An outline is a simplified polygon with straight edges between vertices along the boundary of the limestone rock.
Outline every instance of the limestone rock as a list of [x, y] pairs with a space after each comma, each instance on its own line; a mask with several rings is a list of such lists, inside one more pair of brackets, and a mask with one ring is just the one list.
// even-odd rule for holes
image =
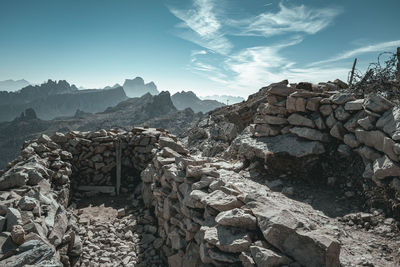
[[348, 111], [351, 111], [362, 110], [363, 108], [364, 99], [358, 99], [356, 100], [350, 101], [345, 104], [344, 109]]
[[18, 205], [21, 209], [22, 210], [26, 210], [30, 211], [34, 209], [34, 208], [38, 206], [37, 201], [37, 200], [31, 197], [25, 196], [23, 196], [20, 200], [18, 204]]
[[268, 243], [279, 249], [283, 253], [291, 257], [302, 265], [314, 267], [321, 266], [340, 266], [339, 258], [340, 250], [340, 246], [338, 242], [317, 231], [306, 233], [302, 233], [297, 230], [298, 226], [306, 223], [305, 219], [302, 215], [299, 219], [298, 213], [297, 215], [285, 209], [274, 207], [274, 203], [265, 203], [255, 205], [252, 210], [257, 219], [257, 223]]
[[18, 224], [22, 222], [22, 219], [21, 214], [18, 209], [12, 208], [8, 208], [7, 211], [6, 217], [7, 227], [6, 227], [9, 232], [12, 230], [13, 226]]
[[312, 111], [318, 111], [320, 100], [321, 102], [322, 97], [314, 97], [307, 100], [307, 102], [306, 109]]
[[269, 104], [270, 103], [265, 103], [267, 104], [260, 104], [257, 110], [259, 112], [263, 114], [278, 115], [283, 115], [287, 114], [287, 112], [286, 107], [281, 107]]
[[398, 107], [393, 107], [384, 113], [381, 118], [377, 121], [376, 126], [377, 128], [381, 129], [396, 141], [400, 140], [400, 108]]
[[394, 145], [394, 141], [386, 136], [383, 132], [377, 130], [373, 131], [366, 131], [362, 129], [356, 129], [355, 133], [357, 138], [359, 142], [371, 147], [372, 147], [379, 151], [383, 152], [387, 155], [393, 160], [397, 161], [398, 159], [397, 155], [394, 153], [393, 149]]
[[[42, 241], [36, 240], [31, 240], [22, 244], [19, 248], [19, 253], [10, 257], [0, 261], [0, 266], [8, 266], [12, 267], [32, 265], [40, 265], [46, 261], [51, 260], [53, 257], [54, 253], [53, 249]], [[61, 267], [63, 265], [55, 260], [51, 266]]]
[[254, 126], [253, 135], [257, 137], [275, 136], [280, 134], [280, 127], [274, 126], [267, 124], [257, 124], [255, 125]]
[[375, 150], [371, 148], [366, 146], [361, 146], [363, 147], [358, 148], [355, 150], [364, 160], [365, 161], [374, 161], [378, 158], [382, 156], [382, 155]]
[[319, 110], [324, 117], [325, 115], [325, 117], [331, 114], [333, 110], [331, 105], [325, 104], [326, 105], [321, 105], [319, 109]]
[[353, 134], [345, 134], [343, 140], [345, 144], [352, 148], [355, 148], [359, 146], [360, 144], [358, 140], [357, 140], [355, 135]]
[[347, 102], [355, 100], [355, 98], [354, 94], [348, 93], [339, 93], [332, 95], [330, 98], [333, 104], [341, 105], [347, 103]]
[[265, 123], [273, 125], [282, 125], [287, 124], [287, 122], [286, 118], [279, 117], [275, 116], [267, 115], [257, 115], [254, 120], [254, 123]]
[[311, 140], [325, 142], [329, 142], [330, 138], [328, 134], [324, 133], [321, 132], [317, 130], [304, 127], [295, 127], [288, 130], [292, 133], [302, 138], [308, 139]]
[[370, 118], [372, 117], [367, 116], [367, 117], [359, 119], [357, 122], [359, 126], [360, 125], [364, 130], [370, 130], [374, 129], [374, 120]]
[[28, 174], [22, 170], [17, 168], [18, 167], [13, 167], [5, 173], [0, 177], [0, 190], [4, 190], [15, 187], [19, 187], [25, 185], [27, 180], [28, 180]]
[[320, 142], [314, 141], [305, 141], [291, 135], [282, 135], [274, 137], [253, 138], [249, 135], [243, 134], [234, 140], [233, 145], [237, 147], [240, 154], [246, 158], [251, 159], [255, 157], [265, 160], [267, 155], [272, 154], [276, 155], [285, 154], [298, 158], [311, 155], [316, 155], [321, 154], [325, 152], [324, 146]]
[[313, 128], [315, 127], [314, 122], [310, 119], [297, 113], [294, 113], [290, 115], [287, 120], [290, 124], [298, 126], [303, 126], [311, 128]]
[[334, 114], [335, 112], [335, 118], [339, 120], [340, 121], [344, 121], [348, 119], [351, 115], [349, 112], [345, 111], [346, 110], [342, 107], [344, 106], [338, 106], [340, 107], [336, 108]]
[[290, 264], [292, 260], [285, 256], [281, 254], [279, 254], [271, 250], [262, 247], [256, 246], [251, 246], [250, 249], [252, 255], [257, 267], [277, 267]]
[[267, 91], [270, 95], [271, 94], [279, 96], [287, 96], [294, 92], [296, 90], [290, 87], [284, 86], [286, 85], [282, 85], [278, 84], [280, 85], [274, 85]]
[[234, 208], [234, 209], [222, 212], [221, 212], [216, 216], [215, 220], [219, 225], [236, 227], [240, 228], [244, 228], [252, 230], [256, 230], [256, 218], [252, 215], [245, 213], [242, 209]]
[[250, 252], [242, 252], [239, 257], [240, 260], [243, 266], [244, 267], [256, 267], [255, 261], [254, 260]]
[[364, 103], [364, 108], [376, 113], [382, 113], [384, 112], [393, 106], [394, 106], [394, 104], [388, 100], [381, 96], [377, 94], [370, 94]]
[[179, 142], [175, 142], [172, 138], [164, 136], [160, 136], [159, 141], [160, 146], [163, 147], [168, 147], [177, 152], [184, 155], [188, 154], [188, 150], [178, 141]]
[[21, 245], [25, 240], [25, 233], [23, 227], [20, 225], [14, 225], [12, 228], [11, 233], [11, 237], [14, 243], [18, 245]]
[[204, 204], [209, 206], [219, 211], [225, 211], [229, 210], [243, 206], [243, 203], [234, 196], [233, 195], [229, 195], [220, 190], [216, 190], [202, 199], [202, 201]]
[[345, 136], [346, 131], [341, 122], [337, 122], [332, 128], [330, 131], [330, 134], [334, 137], [338, 139], [343, 140], [344, 134]]
[[208, 243], [214, 245], [221, 250], [225, 252], [234, 253], [245, 251], [249, 248], [251, 244], [251, 240], [248, 232], [238, 229], [231, 229], [223, 226], [219, 226], [213, 227], [202, 226], [200, 231], [203, 235], [203, 239]]
[[396, 176], [400, 176], [400, 166], [396, 163], [389, 159], [386, 155], [382, 157], [375, 160], [373, 164], [373, 168], [374, 176], [378, 179], [383, 179], [387, 177]]
[[306, 101], [304, 98], [298, 97], [289, 96], [286, 101], [286, 107], [287, 111], [291, 113], [294, 112], [305, 112], [306, 110]]

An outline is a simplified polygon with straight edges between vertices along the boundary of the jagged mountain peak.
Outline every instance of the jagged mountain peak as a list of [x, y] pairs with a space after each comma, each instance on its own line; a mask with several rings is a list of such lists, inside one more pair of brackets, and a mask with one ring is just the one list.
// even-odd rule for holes
[[128, 97], [139, 97], [147, 93], [149, 93], [152, 95], [157, 95], [159, 92], [154, 82], [145, 83], [144, 79], [141, 77], [137, 77], [133, 79], [126, 79], [124, 82], [123, 87]]

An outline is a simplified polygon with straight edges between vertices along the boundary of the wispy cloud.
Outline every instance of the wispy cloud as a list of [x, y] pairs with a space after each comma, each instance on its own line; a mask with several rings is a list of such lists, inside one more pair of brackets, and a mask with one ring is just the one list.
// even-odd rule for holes
[[397, 41], [392, 41], [379, 43], [358, 48], [341, 53], [335, 56], [328, 59], [319, 61], [309, 64], [309, 66], [314, 66], [322, 64], [330, 63], [339, 61], [354, 57], [362, 54], [374, 52], [381, 52], [387, 50], [392, 50], [395, 48], [400, 46], [400, 40], [395, 40]]
[[220, 31], [222, 26], [214, 10], [215, 5], [213, 0], [194, 0], [193, 5], [190, 9], [184, 10], [171, 7], [170, 10], [176, 17], [182, 20], [183, 24], [178, 25], [178, 27], [188, 28], [190, 31], [183, 32], [178, 35], [183, 38], [206, 48], [222, 54], [228, 54], [232, 48], [232, 44]]
[[[285, 79], [289, 79], [293, 82], [308, 80], [314, 82], [335, 77], [344, 79], [347, 74], [347, 69], [336, 66], [329, 69], [311, 65], [299, 67], [295, 60], [283, 56], [282, 51], [286, 48], [301, 43], [306, 36], [318, 33], [329, 26], [342, 11], [340, 8], [317, 8], [301, 5], [286, 5], [280, 3], [276, 12], [264, 12], [245, 18], [238, 19], [227, 16], [216, 0], [193, 0], [192, 4], [189, 9], [170, 8], [171, 12], [183, 22], [178, 25], [179, 36], [203, 47], [191, 53], [190, 64], [190, 69], [194, 72], [202, 75], [226, 88], [233, 94], [245, 95], [248, 88], [258, 88], [268, 83]], [[243, 38], [247, 36], [253, 36], [263, 39], [268, 45], [242, 47], [234, 47], [238, 38]], [[350, 57], [355, 53], [363, 53], [367, 50], [380, 50], [381, 47], [371, 47], [345, 53], [340, 57]], [[281, 37], [272, 39], [273, 36]], [[329, 62], [334, 60], [329, 58]], [[267, 7], [271, 6], [270, 2]]]
[[343, 11], [338, 8], [311, 8], [303, 5], [287, 7], [281, 3], [279, 5], [280, 10], [276, 13], [268, 12], [262, 13], [257, 16], [238, 21], [230, 20], [238, 29], [237, 35], [252, 36], [250, 35], [268, 37], [288, 33], [298, 33], [315, 34], [328, 26], [338, 14], [339, 14]]

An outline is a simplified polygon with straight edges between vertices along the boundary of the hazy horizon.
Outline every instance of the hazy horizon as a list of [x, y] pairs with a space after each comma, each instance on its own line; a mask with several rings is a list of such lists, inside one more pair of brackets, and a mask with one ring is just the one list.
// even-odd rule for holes
[[65, 80], [79, 87], [90, 88], [103, 88], [139, 76], [147, 82], [154, 81], [160, 91], [168, 90], [172, 93], [191, 90], [200, 96], [215, 95], [236, 95], [245, 97], [270, 83], [286, 79], [291, 82], [306, 81], [314, 82], [338, 79], [346, 80], [354, 58], [358, 58], [358, 69], [364, 70], [370, 62], [374, 62], [381, 51], [393, 51], [400, 43], [397, 13], [400, 8], [400, 2], [395, 0], [385, 1], [385, 4], [370, 0], [338, 1], [323, 4], [319, 1], [272, 1], [250, 0], [244, 3], [238, 0], [230, 1], [199, 0], [189, 1], [162, 0], [150, 1], [98, 1], [3, 0], [0, 4], [0, 35], [3, 39], [0, 43], [0, 80], [15, 79], [24, 79], [36, 85], [48, 80]]

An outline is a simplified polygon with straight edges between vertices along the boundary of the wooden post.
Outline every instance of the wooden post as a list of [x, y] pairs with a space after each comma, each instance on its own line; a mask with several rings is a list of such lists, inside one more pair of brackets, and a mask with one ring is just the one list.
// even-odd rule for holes
[[352, 85], [353, 79], [355, 68], [357, 62], [357, 58], [355, 58], [352, 69], [350, 78], [349, 85], [350, 86]]
[[400, 84], [400, 47], [398, 47], [397, 50], [397, 75], [396, 79], [397, 77], [397, 82], [399, 82]]
[[119, 195], [121, 182], [121, 142], [119, 137], [115, 143], [116, 155], [116, 191], [117, 195]]

